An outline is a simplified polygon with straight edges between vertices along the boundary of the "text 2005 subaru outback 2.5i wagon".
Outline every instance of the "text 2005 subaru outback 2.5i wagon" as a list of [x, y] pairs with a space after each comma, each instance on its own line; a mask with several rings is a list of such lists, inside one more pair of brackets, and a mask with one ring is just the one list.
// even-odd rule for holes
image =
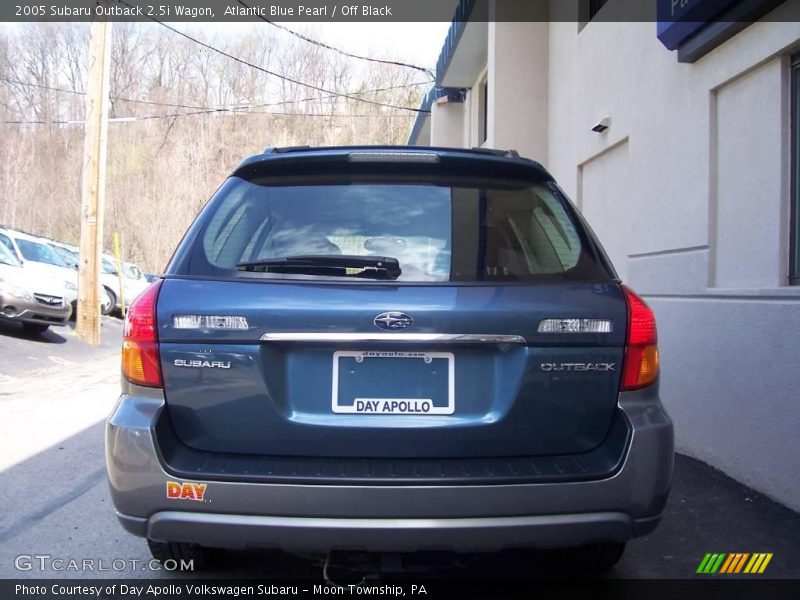
[[433, 550], [479, 553], [511, 548], [582, 547], [596, 569], [614, 565], [628, 539], [651, 532], [659, 522], [670, 487], [673, 461], [673, 427], [659, 400], [656, 331], [653, 313], [635, 293], [621, 284], [593, 233], [543, 167], [514, 153], [428, 148], [275, 148], [245, 160], [210, 200], [180, 244], [163, 277], [142, 294], [129, 311], [124, 333], [122, 394], [107, 426], [107, 464], [114, 504], [124, 528], [147, 539], [155, 557], [202, 557], [204, 548], [271, 547], [297, 553], [322, 554], [339, 549], [393, 554]]

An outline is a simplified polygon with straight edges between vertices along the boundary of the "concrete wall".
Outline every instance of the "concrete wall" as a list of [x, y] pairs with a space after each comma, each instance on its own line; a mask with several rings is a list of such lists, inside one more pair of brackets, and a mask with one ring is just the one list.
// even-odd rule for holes
[[548, 53], [549, 23], [530, 23], [498, 22], [489, 24], [488, 37], [488, 132], [486, 146], [505, 149], [515, 149], [525, 156], [532, 156], [544, 163], [547, 159], [547, 119], [535, 117], [548, 114]]
[[783, 232], [785, 221], [784, 206], [788, 191], [787, 150], [782, 142], [789, 117], [782, 100], [789, 95], [783, 81], [789, 67], [785, 58], [776, 58], [713, 91], [711, 98], [711, 180], [714, 185], [711, 190], [710, 207], [714, 252], [710, 275], [711, 286], [727, 288], [734, 287], [769, 288], [781, 285], [785, 279], [786, 269]]
[[[787, 287], [790, 175], [789, 56], [800, 48], [800, 22], [779, 22], [780, 12], [798, 3], [793, 0], [780, 7], [769, 21], [754, 24], [694, 64], [683, 64], [657, 40], [655, 23], [590, 23], [581, 29], [576, 23], [491, 24], [489, 54], [491, 146], [516, 147], [544, 162], [583, 211], [608, 250], [620, 275], [647, 299], [657, 313], [662, 354], [662, 397], [676, 424], [677, 450], [705, 461], [795, 509], [800, 509], [800, 455], [795, 446], [800, 426], [800, 287]], [[590, 130], [603, 116], [611, 118], [611, 128], [602, 135]]]
[[463, 132], [465, 111], [463, 103], [434, 103], [431, 108], [431, 139], [436, 139], [436, 145], [447, 147], [461, 147], [463, 140]]
[[[800, 509], [800, 453], [793, 447], [800, 427], [800, 288], [787, 288], [789, 173], [788, 57], [800, 37], [800, 23], [758, 23], [692, 65], [682, 64], [658, 42], [652, 23], [589, 23], [579, 34], [574, 23], [553, 23], [550, 30], [549, 167], [580, 205], [608, 249], [621, 276], [649, 300], [658, 317], [663, 366], [662, 397], [676, 424], [677, 449], [707, 462], [796, 509]], [[611, 117], [611, 129], [603, 135], [592, 132], [590, 126], [604, 116]]]
[[487, 69], [483, 68], [477, 75], [474, 80], [463, 105], [464, 116], [463, 120], [462, 147], [469, 148], [482, 146], [491, 147], [488, 139], [483, 143], [479, 138], [480, 103], [479, 94], [480, 85], [487, 76]]

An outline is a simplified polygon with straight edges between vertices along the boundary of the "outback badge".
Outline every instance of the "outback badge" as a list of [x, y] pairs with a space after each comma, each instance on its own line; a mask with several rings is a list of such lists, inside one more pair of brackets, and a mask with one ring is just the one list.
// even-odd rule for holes
[[616, 363], [540, 363], [540, 370], [546, 372], [612, 372], [616, 370]]

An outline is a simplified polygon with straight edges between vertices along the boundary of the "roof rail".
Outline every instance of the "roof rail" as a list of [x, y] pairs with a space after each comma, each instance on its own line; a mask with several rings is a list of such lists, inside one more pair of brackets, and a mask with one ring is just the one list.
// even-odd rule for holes
[[288, 152], [301, 151], [311, 149], [311, 146], [307, 145], [297, 145], [299, 146], [281, 147], [268, 146], [264, 149], [263, 154], [284, 153]]
[[489, 148], [479, 147], [472, 147], [471, 150], [474, 151], [509, 158], [520, 158], [518, 151], [514, 149], [502, 150]]
[[[401, 151], [411, 149], [436, 150], [457, 151], [466, 149], [460, 148], [445, 148], [422, 146], [361, 145], [349, 146], [320, 146], [299, 145], [283, 147], [268, 146], [263, 150], [262, 154], [276, 154], [296, 152], [301, 152], [311, 150], [319, 151], [338, 150], [372, 150], [376, 151], [389, 150]], [[467, 150], [490, 155], [509, 158], [521, 158], [517, 150], [513, 149], [502, 150], [490, 148], [477, 147], [473, 147]]]

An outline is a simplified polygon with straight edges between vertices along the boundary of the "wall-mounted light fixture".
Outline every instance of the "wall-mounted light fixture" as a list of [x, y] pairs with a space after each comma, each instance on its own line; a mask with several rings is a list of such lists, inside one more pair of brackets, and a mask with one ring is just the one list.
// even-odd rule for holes
[[592, 126], [592, 131], [599, 133], [604, 133], [610, 128], [611, 122], [610, 117], [603, 117], [593, 128]]
[[436, 99], [436, 103], [440, 105], [448, 103], [463, 103], [466, 98], [467, 92], [465, 89], [457, 88], [448, 88], [444, 89], [438, 90], [438, 96]]

